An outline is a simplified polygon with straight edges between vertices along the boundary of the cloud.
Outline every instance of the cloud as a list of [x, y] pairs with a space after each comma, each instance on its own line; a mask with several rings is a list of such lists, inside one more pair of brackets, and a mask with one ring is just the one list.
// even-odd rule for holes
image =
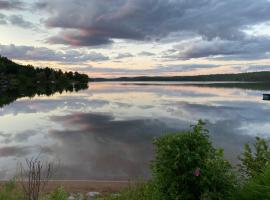
[[21, 1], [13, 0], [0, 0], [0, 10], [6, 10], [19, 9], [23, 8], [23, 4], [24, 5]]
[[3, 14], [0, 14], [0, 26], [1, 24], [3, 25], [7, 25], [7, 24], [23, 28], [28, 29], [37, 29], [37, 27], [32, 22], [25, 20], [23, 16], [21, 15], [12, 15], [8, 16]]
[[4, 25], [7, 24], [6, 17], [6, 16], [0, 13], [0, 25]]
[[48, 48], [44, 47], [22, 46], [17, 46], [12, 44], [10, 45], [1, 45], [0, 43], [0, 54], [1, 54], [8, 57], [13, 59], [24, 60], [28, 60], [49, 61], [56, 61], [68, 63], [80, 62], [93, 61], [102, 61], [109, 60], [109, 57], [103, 55], [103, 54], [92, 51], [88, 52], [81, 52], [76, 50], [58, 51], [52, 50]]
[[11, 15], [9, 18], [9, 22], [13, 25], [18, 26], [24, 28], [33, 28], [36, 26], [32, 25], [34, 24], [30, 22], [25, 20], [21, 15]]
[[87, 46], [111, 43], [115, 39], [123, 39], [147, 41], [159, 40], [176, 32], [189, 32], [200, 36], [208, 40], [219, 38], [227, 40], [237, 40], [242, 38], [246, 35], [243, 30], [259, 23], [270, 21], [270, 2], [266, 0], [259, 0], [255, 1], [251, 0], [228, 0], [223, 2], [214, 0], [192, 0], [188, 1], [182, 0], [122, 0], [108, 1], [92, 0], [88, 1], [80, 0], [57, 0], [53, 1], [45, 0], [40, 0], [38, 4], [40, 8], [49, 11], [50, 15], [46, 21], [47, 26], [53, 28], [60, 28], [66, 31], [49, 39], [49, 42], [67, 44], [78, 46]]
[[155, 54], [147, 51], [143, 51], [138, 54], [140, 56], [154, 56]]
[[252, 65], [254, 66], [248, 66], [246, 70], [249, 71], [270, 71], [270, 65], [254, 65], [256, 66]]
[[91, 73], [107, 73], [113, 75], [117, 75], [124, 76], [128, 75], [147, 76], [160, 76], [164, 75], [165, 76], [169, 74], [167, 73], [173, 73], [186, 72], [203, 69], [208, 69], [215, 68], [219, 67], [219, 65], [209, 64], [182, 64], [177, 65], [172, 65], [164, 66], [162, 65], [147, 69], [137, 69], [117, 68], [112, 68], [92, 67], [92, 66], [84, 68], [76, 68], [76, 70], [78, 70]]
[[254, 38], [256, 37], [248, 37], [237, 41], [223, 40], [219, 38], [216, 38], [212, 40], [205, 40], [202, 38], [198, 38], [191, 40], [185, 41], [179, 44], [174, 46], [174, 48], [169, 52], [164, 52], [163, 58], [175, 59], [179, 59], [184, 60], [195, 58], [203, 58], [228, 59], [243, 59], [248, 60], [265, 58], [269, 58], [270, 46], [270, 38], [264, 37]]
[[120, 53], [114, 58], [116, 59], [120, 59], [133, 57], [135, 56], [130, 53]]
[[90, 46], [107, 45], [112, 43], [114, 42], [110, 39], [102, 37], [97, 34], [94, 36], [90, 36], [87, 32], [83, 31], [78, 31], [80, 32], [74, 31], [63, 31], [57, 36], [50, 37], [48, 40], [48, 43], [55, 44], [63, 44], [75, 46]]
[[[57, 116], [51, 117], [51, 120], [62, 125], [64, 129], [55, 130], [50, 130], [49, 137], [62, 144], [49, 147], [57, 154], [61, 157], [61, 162], [64, 164], [57, 176], [61, 178], [91, 179], [124, 180], [130, 178], [134, 179], [140, 177], [149, 177], [149, 163], [153, 156], [153, 150], [152, 141], [154, 137], [160, 135], [165, 131], [175, 131], [175, 129], [168, 127], [165, 123], [160, 120], [154, 119], [127, 119], [119, 120], [110, 114], [102, 113], [75, 113], [65, 116]], [[81, 166], [79, 171], [77, 170], [81, 163], [85, 164]], [[76, 148], [69, 148], [72, 146], [76, 146]]]
[[4, 147], [0, 148], [0, 158], [3, 157], [9, 157], [14, 156], [19, 157], [23, 157], [29, 153], [29, 147], [21, 147], [15, 146], [11, 146], [9, 147]]
[[6, 134], [0, 133], [0, 137], [2, 140], [1, 142], [5, 144], [8, 144], [12, 142], [22, 143], [27, 142], [29, 138], [37, 134], [36, 133], [36, 132], [32, 130], [26, 130], [28, 131], [18, 133], [14, 135], [15, 134]]

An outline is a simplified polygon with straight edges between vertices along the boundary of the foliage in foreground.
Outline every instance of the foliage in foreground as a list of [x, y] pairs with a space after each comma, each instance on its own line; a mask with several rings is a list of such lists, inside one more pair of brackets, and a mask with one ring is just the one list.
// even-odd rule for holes
[[[32, 200], [25, 197], [24, 196], [23, 191], [18, 189], [18, 188], [15, 181], [10, 181], [3, 185], [3, 186], [1, 190], [0, 191], [0, 200]], [[54, 191], [47, 195], [40, 198], [38, 199], [43, 200], [68, 200], [68, 195], [64, 190], [63, 188], [58, 188], [54, 190]]]
[[270, 167], [268, 167], [268, 168], [264, 170], [264, 172], [257, 175], [251, 179], [249, 180], [241, 187], [237, 191], [234, 196], [234, 200], [265, 200], [270, 199]]
[[267, 140], [256, 137], [256, 141], [254, 145], [250, 146], [249, 144], [245, 144], [244, 148], [244, 152], [242, 154], [239, 158], [241, 162], [239, 165], [239, 170], [241, 174], [244, 178], [251, 178], [255, 177], [259, 174], [264, 172], [265, 169], [269, 166], [270, 162], [270, 151]]
[[150, 181], [151, 182], [143, 183], [139, 184], [135, 186], [131, 186], [119, 194], [112, 195], [105, 197], [96, 199], [99, 200], [161, 200], [161, 199], [158, 192], [157, 193], [157, 189], [154, 183]]
[[188, 199], [225, 199], [229, 197], [235, 187], [236, 180], [231, 166], [228, 161], [223, 159], [223, 152], [214, 148], [210, 142], [209, 138], [208, 131], [203, 128], [204, 122], [200, 121], [192, 130], [175, 134], [166, 135], [155, 140], [154, 144], [156, 145], [156, 158], [153, 164], [153, 174], [155, 183], [156, 183], [162, 199], [173, 200], [179, 199], [183, 200]]
[[0, 192], [0, 200], [24, 200], [23, 195], [24, 194], [20, 191], [16, 189], [16, 184], [14, 180], [10, 181], [3, 185]]
[[58, 188], [50, 194], [42, 198], [41, 200], [66, 200], [68, 199], [68, 195], [65, 191], [64, 188], [60, 187], [61, 188]]

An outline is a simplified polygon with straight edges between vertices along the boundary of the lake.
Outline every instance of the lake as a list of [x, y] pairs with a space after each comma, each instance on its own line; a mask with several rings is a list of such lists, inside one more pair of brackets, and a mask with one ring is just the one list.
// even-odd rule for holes
[[43, 160], [54, 161], [56, 168], [54, 179], [79, 180], [131, 180], [150, 177], [149, 165], [154, 156], [153, 138], [164, 134], [189, 129], [191, 124], [195, 124], [201, 118], [207, 123], [206, 127], [210, 130], [211, 138], [215, 146], [225, 148], [225, 157], [233, 163], [237, 163], [237, 157], [245, 143], [253, 141], [255, 136], [268, 137], [270, 133], [270, 101], [262, 101], [262, 94], [268, 91], [268, 87], [230, 84], [217, 84], [211, 83], [205, 84], [191, 83], [149, 83], [101, 82], [99, 83], [90, 83], [88, 89], [75, 92], [56, 93], [50, 96], [35, 96], [31, 98], [26, 97], [18, 99], [12, 103], [4, 106], [0, 109], [0, 179], [8, 179], [15, 175], [19, 163], [24, 162], [25, 158], [29, 158], [38, 156]]

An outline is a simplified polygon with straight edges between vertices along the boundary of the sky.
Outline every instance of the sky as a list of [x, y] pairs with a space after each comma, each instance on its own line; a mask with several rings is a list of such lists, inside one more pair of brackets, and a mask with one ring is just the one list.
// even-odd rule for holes
[[48, 66], [66, 71], [78, 71], [94, 77], [142, 76], [140, 75], [155, 76], [195, 75], [203, 74], [232, 73], [270, 70], [270, 0], [264, 0], [133, 0], [0, 0], [0, 54], [23, 64], [30, 64], [40, 67]]

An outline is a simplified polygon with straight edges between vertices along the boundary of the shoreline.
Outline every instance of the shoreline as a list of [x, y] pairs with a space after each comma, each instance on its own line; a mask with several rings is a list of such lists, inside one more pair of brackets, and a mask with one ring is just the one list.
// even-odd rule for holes
[[[44, 189], [43, 193], [48, 193], [59, 187], [63, 187], [68, 193], [79, 193], [98, 192], [103, 194], [112, 193], [117, 193], [130, 186], [134, 184], [136, 184], [136, 182], [128, 181], [116, 181], [96, 180], [50, 180]], [[7, 182], [9, 181], [0, 181], [0, 187]]]

